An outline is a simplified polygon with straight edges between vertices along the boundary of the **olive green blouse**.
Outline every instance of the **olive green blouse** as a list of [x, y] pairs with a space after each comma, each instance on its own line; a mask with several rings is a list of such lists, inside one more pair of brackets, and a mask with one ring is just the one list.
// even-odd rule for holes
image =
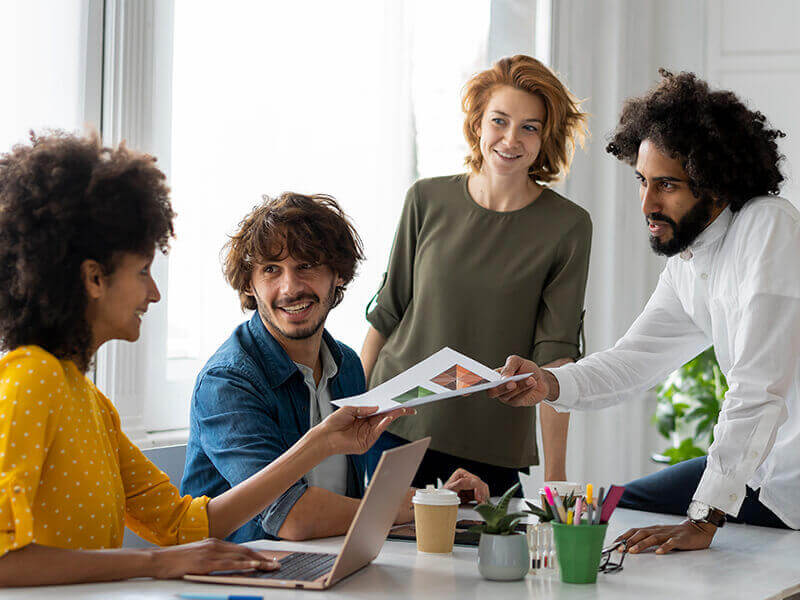
[[[579, 358], [581, 351], [583, 304], [588, 270], [592, 227], [588, 212], [548, 188], [534, 202], [516, 211], [498, 212], [485, 209], [472, 200], [467, 188], [467, 174], [419, 180], [408, 191], [384, 280], [367, 319], [387, 340], [370, 375], [369, 388], [375, 387], [447, 345], [491, 367], [500, 367], [511, 353], [529, 357], [540, 365], [562, 357]], [[398, 419], [389, 430], [409, 441], [432, 435], [431, 448], [445, 453], [498, 466], [521, 468], [538, 463], [535, 429], [535, 408], [510, 408], [482, 393], [421, 406], [416, 417]]]

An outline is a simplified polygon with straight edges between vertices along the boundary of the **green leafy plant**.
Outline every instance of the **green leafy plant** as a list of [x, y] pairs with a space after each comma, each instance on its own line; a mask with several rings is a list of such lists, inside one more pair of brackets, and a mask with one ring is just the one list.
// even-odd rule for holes
[[[548, 522], [554, 520], [554, 516], [551, 507], [547, 502], [543, 502], [543, 507], [539, 507], [531, 502], [526, 500], [526, 503], [529, 509], [524, 512], [538, 517], [540, 522]], [[567, 510], [574, 507], [577, 498], [572, 491], [562, 499], [565, 510]]]
[[515, 533], [514, 528], [519, 521], [527, 515], [524, 512], [508, 513], [508, 508], [511, 498], [521, 484], [517, 483], [506, 491], [499, 500], [496, 505], [489, 502], [478, 505], [475, 509], [483, 519], [484, 523], [471, 526], [469, 532], [499, 535], [509, 535]]
[[656, 411], [653, 420], [660, 434], [672, 442], [672, 446], [662, 453], [671, 464], [705, 455], [708, 447], [714, 441], [713, 432], [728, 385], [720, 369], [712, 347], [703, 352], [670, 375], [665, 381], [656, 388], [658, 400]]

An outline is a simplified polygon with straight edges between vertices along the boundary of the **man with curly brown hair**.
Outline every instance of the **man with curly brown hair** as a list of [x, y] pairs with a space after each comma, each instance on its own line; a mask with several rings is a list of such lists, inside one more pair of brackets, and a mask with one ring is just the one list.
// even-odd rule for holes
[[675, 75], [662, 70], [662, 82], [642, 97], [627, 101], [607, 152], [634, 166], [652, 249], [669, 257], [652, 297], [626, 334], [610, 349], [556, 369], [543, 369], [514, 355], [507, 360], [503, 375], [529, 371], [533, 377], [494, 395], [512, 406], [528, 406], [544, 401], [558, 410], [598, 409], [621, 402], [632, 394], [645, 392], [686, 361], [713, 344], [729, 386], [707, 457], [686, 461], [628, 484], [620, 506], [642, 510], [688, 515], [689, 519], [680, 524], [633, 529], [620, 536], [634, 553], [654, 546], [659, 554], [675, 549], [708, 548], [718, 527], [729, 520], [770, 527], [800, 529], [800, 305], [800, 278], [796, 266], [800, 251], [800, 214], [790, 202], [777, 196], [782, 178], [776, 140], [784, 134], [769, 127], [763, 114], [750, 110], [730, 91], [711, 91], [706, 83], [688, 72]]
[[[357, 264], [363, 258], [359, 236], [335, 200], [327, 195], [305, 195], [287, 192], [276, 198], [267, 198], [244, 218], [226, 246], [225, 278], [238, 294], [242, 310], [254, 310], [253, 317], [238, 326], [206, 364], [197, 377], [191, 404], [190, 430], [182, 492], [217, 495], [233, 487], [280, 457], [291, 445], [334, 410], [333, 401], [366, 392], [365, 376], [358, 356], [351, 348], [333, 338], [324, 326], [329, 313], [343, 298], [345, 288], [355, 276]], [[352, 522], [365, 489], [366, 457], [361, 455], [339, 456], [324, 461], [297, 481], [264, 510], [228, 537], [237, 543], [265, 538], [308, 539], [345, 534]], [[456, 491], [472, 490], [481, 500], [489, 495], [484, 482], [462, 469], [457, 469], [445, 486]], [[397, 524], [412, 520], [410, 491], [396, 518]]]

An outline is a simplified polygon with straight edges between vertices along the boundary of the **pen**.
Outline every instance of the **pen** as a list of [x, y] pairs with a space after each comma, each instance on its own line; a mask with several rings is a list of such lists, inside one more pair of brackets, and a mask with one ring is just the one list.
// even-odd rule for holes
[[263, 596], [241, 595], [221, 595], [199, 594], [178, 594], [177, 596], [183, 600], [263, 600]]
[[565, 523], [567, 517], [565, 508], [563, 503], [556, 489], [552, 490], [553, 494], [554, 500], [558, 509], [559, 514], [562, 523]]
[[587, 486], [586, 506], [587, 514], [587, 524], [593, 524], [593, 486], [590, 482]]
[[580, 525], [581, 521], [582, 508], [582, 497], [577, 497], [575, 505], [575, 515], [573, 521], [575, 525]]
[[549, 505], [550, 505], [555, 521], [560, 523], [561, 522], [560, 516], [555, 504], [553, 497], [552, 492], [549, 487], [545, 486], [545, 492], [547, 499]]
[[601, 511], [603, 502], [604, 487], [600, 486], [596, 506], [593, 524], [599, 524], [600, 522]]

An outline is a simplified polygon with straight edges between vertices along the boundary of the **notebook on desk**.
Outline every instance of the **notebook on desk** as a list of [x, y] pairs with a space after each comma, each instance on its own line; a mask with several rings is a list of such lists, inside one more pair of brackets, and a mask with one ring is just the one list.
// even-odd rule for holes
[[384, 452], [348, 531], [339, 554], [274, 551], [264, 553], [281, 561], [281, 568], [276, 571], [219, 572], [205, 575], [184, 575], [185, 579], [199, 582], [287, 588], [328, 589], [339, 581], [367, 565], [378, 555], [430, 441], [429, 437]]

